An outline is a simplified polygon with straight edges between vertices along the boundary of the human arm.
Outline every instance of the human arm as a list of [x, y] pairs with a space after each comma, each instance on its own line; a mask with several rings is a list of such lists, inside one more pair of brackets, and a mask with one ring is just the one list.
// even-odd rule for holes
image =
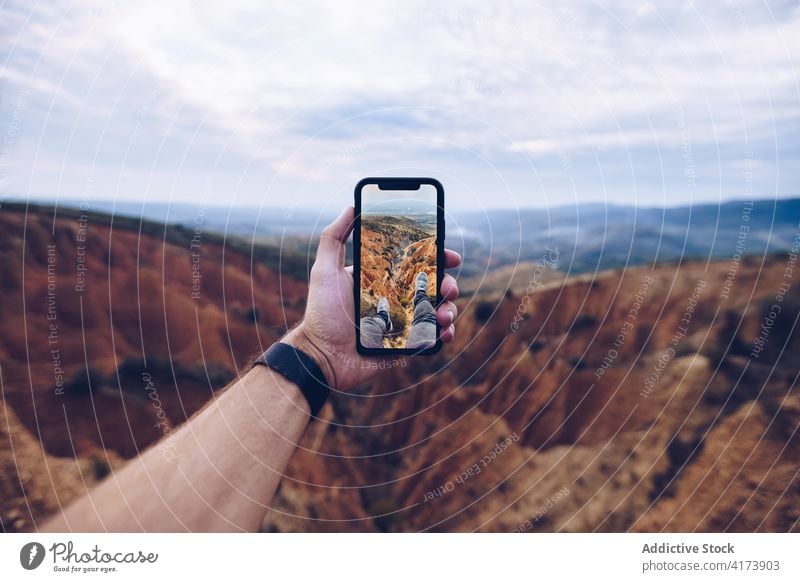
[[278, 373], [264, 366], [256, 366], [170, 437], [157, 444], [96, 487], [88, 494], [46, 523], [41, 531], [256, 531], [262, 522], [267, 508], [295, 448], [309, 421], [309, 405], [298, 388]]

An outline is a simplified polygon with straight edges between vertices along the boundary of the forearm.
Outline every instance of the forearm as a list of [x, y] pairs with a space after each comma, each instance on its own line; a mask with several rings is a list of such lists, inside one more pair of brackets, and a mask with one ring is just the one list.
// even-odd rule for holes
[[159, 443], [43, 526], [42, 531], [187, 531], [258, 530], [288, 462], [309, 420], [308, 404], [297, 387], [267, 367], [258, 365], [168, 439]]

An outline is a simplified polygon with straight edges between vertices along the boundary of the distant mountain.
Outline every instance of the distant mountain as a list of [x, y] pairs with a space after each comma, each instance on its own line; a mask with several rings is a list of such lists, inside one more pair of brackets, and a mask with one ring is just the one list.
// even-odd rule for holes
[[376, 215], [411, 216], [417, 215], [428, 216], [436, 216], [437, 210], [435, 197], [430, 200], [420, 200], [408, 197], [400, 200], [382, 201], [384, 200], [372, 202], [366, 199], [362, 200], [362, 214], [367, 215], [371, 214]]
[[[739, 201], [720, 204], [670, 208], [639, 208], [630, 206], [582, 205], [539, 210], [502, 211], [462, 214], [449, 219], [447, 236], [451, 245], [461, 246], [472, 257], [485, 257], [486, 264], [483, 269], [512, 264], [522, 260], [536, 260], [549, 253], [545, 247], [557, 249], [560, 257], [556, 269], [572, 273], [590, 272], [625, 266], [637, 266], [686, 258], [707, 259], [726, 259], [737, 255], [760, 255], [788, 250], [792, 245], [792, 240], [800, 231], [800, 199], [762, 200], [749, 203]], [[471, 268], [480, 268], [473, 261]]]
[[[572, 274], [673, 261], [684, 258], [705, 259], [728, 259], [738, 254], [749, 256], [786, 251], [800, 228], [800, 198], [779, 200], [735, 201], [719, 204], [703, 204], [671, 208], [644, 208], [632, 206], [589, 204], [536, 209], [472, 211], [448, 211], [447, 222], [448, 245], [468, 257], [461, 272], [463, 276], [480, 275], [498, 267], [515, 264], [519, 261], [536, 261], [556, 248], [560, 259], [553, 268]], [[338, 209], [314, 210], [288, 208], [207, 206], [203, 204], [123, 203], [91, 201], [92, 209], [130, 217], [138, 217], [250, 239], [278, 241], [300, 248], [298, 242], [307, 242], [336, 216]], [[61, 207], [77, 206], [77, 201], [61, 201]]]

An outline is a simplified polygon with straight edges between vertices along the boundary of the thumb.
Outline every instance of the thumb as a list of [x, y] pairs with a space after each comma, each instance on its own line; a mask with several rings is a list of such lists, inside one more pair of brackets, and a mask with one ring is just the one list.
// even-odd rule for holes
[[345, 242], [353, 229], [354, 213], [354, 207], [346, 207], [335, 221], [330, 224], [322, 231], [315, 261], [315, 266], [325, 269], [340, 269], [344, 267], [345, 249]]

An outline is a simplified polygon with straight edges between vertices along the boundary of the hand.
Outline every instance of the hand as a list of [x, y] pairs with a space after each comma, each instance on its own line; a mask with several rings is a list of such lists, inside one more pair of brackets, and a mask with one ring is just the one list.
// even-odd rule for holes
[[[315, 359], [320, 366], [332, 389], [347, 390], [377, 374], [382, 359], [388, 367], [398, 362], [398, 358], [367, 357], [359, 355], [356, 350], [353, 290], [354, 285], [352, 267], [345, 267], [345, 243], [353, 228], [354, 218], [354, 209], [348, 206], [339, 217], [322, 232], [315, 262], [311, 271], [309, 292], [304, 320], [282, 340], [302, 350]], [[441, 285], [443, 301], [435, 314], [442, 330], [440, 336], [443, 342], [450, 342], [454, 339], [457, 309], [453, 301], [459, 296], [455, 279], [449, 275], [445, 275]], [[445, 250], [445, 268], [454, 268], [460, 265], [461, 257], [455, 251]]]

